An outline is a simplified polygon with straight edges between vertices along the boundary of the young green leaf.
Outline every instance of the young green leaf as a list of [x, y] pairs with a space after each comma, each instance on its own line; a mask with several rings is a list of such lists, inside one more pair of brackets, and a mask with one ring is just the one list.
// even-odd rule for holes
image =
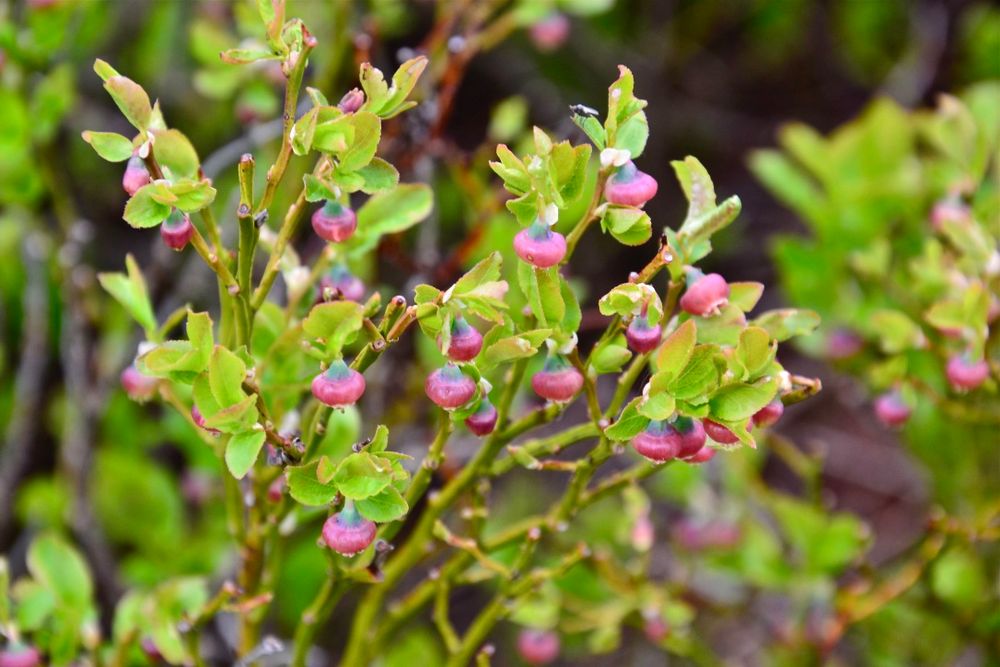
[[117, 300], [144, 330], [148, 339], [153, 340], [156, 336], [157, 323], [155, 318], [144, 278], [133, 256], [129, 253], [126, 257], [127, 276], [121, 273], [104, 273], [98, 274], [98, 279], [103, 288]]
[[130, 79], [120, 75], [115, 75], [105, 80], [104, 87], [108, 92], [127, 120], [140, 131], [147, 129], [152, 112], [151, 104], [148, 96], [141, 86]]
[[242, 479], [253, 467], [266, 440], [266, 435], [263, 430], [247, 430], [232, 436], [226, 446], [225, 455], [225, 460], [230, 473], [237, 479]]
[[341, 461], [332, 480], [339, 492], [347, 498], [358, 500], [371, 497], [379, 493], [392, 482], [392, 470], [391, 463], [386, 459], [372, 455], [367, 452], [357, 452], [349, 455]]
[[669, 377], [676, 377], [688, 365], [695, 347], [697, 336], [697, 327], [694, 320], [689, 319], [679, 326], [662, 344], [657, 352], [656, 365], [659, 372], [665, 374]]
[[[123, 216], [125, 221], [135, 228], [148, 228], [157, 226], [170, 214], [172, 207], [156, 200], [164, 197], [165, 186], [161, 183], [154, 182], [146, 185], [139, 189], [127, 202]], [[169, 196], [169, 190], [165, 190]]]
[[361, 254], [375, 247], [382, 236], [402, 232], [425, 219], [431, 212], [433, 205], [432, 191], [426, 184], [402, 184], [391, 190], [373, 195], [358, 211], [358, 232], [348, 241], [353, 255]]
[[622, 244], [632, 246], [640, 245], [648, 241], [652, 234], [652, 227], [650, 218], [643, 210], [631, 207], [608, 206], [601, 220], [602, 229], [609, 233]]
[[304, 465], [287, 467], [285, 472], [290, 496], [295, 500], [303, 505], [310, 506], [322, 506], [327, 505], [333, 501], [337, 494], [337, 488], [332, 482], [327, 484], [321, 483], [317, 477], [318, 461]]
[[131, 140], [120, 134], [109, 132], [103, 132], [83, 131], [82, 138], [91, 145], [100, 157], [109, 162], [121, 162], [129, 159], [132, 155], [134, 150]]
[[644, 430], [651, 420], [639, 413], [639, 404], [643, 401], [642, 397], [637, 397], [626, 405], [616, 421], [604, 431], [606, 437], [614, 441], [628, 441]]
[[357, 500], [355, 505], [360, 514], [370, 520], [379, 523], [387, 523], [400, 518], [405, 515], [409, 508], [407, 503], [399, 491], [394, 486], [390, 485], [377, 494], [363, 499]]

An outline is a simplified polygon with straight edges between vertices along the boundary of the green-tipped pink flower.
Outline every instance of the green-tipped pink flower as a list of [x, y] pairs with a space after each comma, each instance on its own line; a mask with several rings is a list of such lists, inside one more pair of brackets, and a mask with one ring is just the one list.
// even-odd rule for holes
[[336, 408], [349, 406], [357, 402], [364, 393], [366, 386], [365, 378], [357, 371], [346, 365], [343, 360], [334, 360], [326, 371], [316, 376], [312, 382], [311, 389], [314, 397], [325, 405]]
[[374, 540], [377, 530], [376, 524], [360, 515], [354, 506], [353, 502], [348, 501], [340, 512], [329, 517], [324, 524], [322, 530], [322, 539], [330, 549], [342, 555], [350, 557], [365, 550]]

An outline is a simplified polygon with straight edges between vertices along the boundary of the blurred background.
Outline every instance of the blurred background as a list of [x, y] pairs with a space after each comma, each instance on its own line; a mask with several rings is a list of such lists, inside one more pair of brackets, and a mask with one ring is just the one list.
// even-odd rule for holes
[[[158, 98], [168, 122], [190, 136], [226, 207], [240, 153], [274, 154], [283, 81], [279, 72], [221, 64], [217, 54], [244, 39], [255, 16], [251, 3], [210, 0], [6, 0], [0, 8], [0, 428], [0, 550], [16, 562], [31, 535], [44, 527], [59, 526], [74, 534], [95, 570], [100, 603], [108, 611], [125, 586], [152, 585], [166, 575], [219, 573], [229, 559], [214, 458], [171, 411], [129, 403], [117, 385], [117, 374], [133, 357], [138, 340], [125, 314], [96, 287], [96, 271], [119, 270], [128, 251], [142, 263], [161, 314], [187, 303], [209, 308], [217, 297], [194, 262], [165, 250], [153, 231], [133, 231], [122, 222], [121, 166], [105, 163], [79, 137], [83, 129], [129, 132], [90, 67], [99, 56]], [[972, 0], [627, 0], [519, 1], [525, 21], [497, 22], [479, 51], [464, 58], [461, 15], [479, 5], [485, 17], [508, 3], [500, 1], [289, 0], [289, 16], [301, 16], [319, 41], [307, 81], [334, 101], [356, 84], [357, 64], [367, 59], [387, 72], [418, 51], [429, 51], [434, 86], [416, 112], [397, 123], [382, 146], [397, 158], [404, 180], [433, 181], [438, 202], [432, 226], [382, 246], [378, 262], [351, 268], [384, 294], [403, 293], [419, 280], [446, 285], [472, 256], [514, 233], [497, 202], [497, 183], [484, 165], [498, 142], [517, 143], [531, 123], [583, 142], [568, 113], [571, 103], [604, 109], [607, 86], [623, 63], [636, 74], [636, 94], [649, 101], [650, 142], [638, 165], [660, 181], [660, 194], [647, 208], [656, 226], [677, 226], [686, 205], [668, 163], [695, 154], [708, 169], [721, 196], [740, 195], [744, 213], [720, 239], [706, 267], [732, 279], [764, 282], [766, 308], [788, 303], [771, 252], [775, 235], [807, 233], [804, 224], [763, 186], [750, 167], [751, 150], [775, 145], [780, 127], [793, 119], [828, 134], [884, 96], [906, 109], [933, 106], [937, 95], [1000, 76], [1000, 10], [991, 2]], [[933, 440], [921, 447], [875, 421], [862, 385], [814, 356], [789, 350], [781, 363], [798, 373], [822, 378], [822, 395], [790, 410], [777, 428], [779, 445], [706, 482], [681, 471], [658, 478], [654, 495], [672, 520], [692, 513], [693, 492], [750, 494], [736, 482], [742, 474], [764, 481], [764, 487], [852, 517], [867, 548], [863, 568], [876, 568], [919, 551], [935, 505], [961, 512], [963, 494], [995, 502], [1000, 466], [996, 425], [975, 431], [985, 454], [969, 461], [979, 476], [941, 473], [941, 450], [960, 451], [970, 444], [935, 426]], [[831, 655], [843, 664], [996, 664], [997, 607], [987, 614], [997, 583], [995, 547], [980, 560], [960, 555], [940, 577], [960, 588], [955, 598], [932, 590], [928, 598], [877, 617]], [[729, 664], [804, 664], [781, 653], [782, 633], [829, 616], [830, 592], [852, 578], [840, 569], [824, 570], [806, 583], [754, 576], [753, 566], [722, 552], [718, 566], [761, 588], [749, 598], [706, 574], [707, 599], [690, 598], [693, 608], [734, 606], [703, 624], [715, 653]], [[595, 299], [642, 264], [652, 249], [599, 242], [595, 235], [582, 244], [574, 264], [585, 287], [584, 338], [604, 327]], [[285, 582], [274, 627], [287, 633], [323, 570], [308, 540], [291, 553], [287, 570], [304, 573]], [[627, 641], [606, 646], [617, 653], [564, 664], [659, 664], [657, 654]], [[735, 525], [753, 518], [726, 502], [697, 497], [720, 509], [714, 519]], [[365, 410], [393, 410], [391, 387]], [[319, 251], [312, 239], [298, 244], [304, 260]], [[991, 616], [985, 626], [951, 604]], [[714, 664], [690, 648], [684, 660]], [[808, 521], [789, 509], [790, 524]], [[418, 634], [406, 646], [424, 646]]]

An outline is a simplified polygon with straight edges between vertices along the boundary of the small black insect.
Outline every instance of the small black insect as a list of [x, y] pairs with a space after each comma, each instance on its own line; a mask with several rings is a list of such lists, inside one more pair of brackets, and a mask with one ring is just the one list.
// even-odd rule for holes
[[600, 114], [597, 110], [582, 104], [573, 104], [569, 108], [572, 114], [577, 115], [591, 117], [596, 117]]

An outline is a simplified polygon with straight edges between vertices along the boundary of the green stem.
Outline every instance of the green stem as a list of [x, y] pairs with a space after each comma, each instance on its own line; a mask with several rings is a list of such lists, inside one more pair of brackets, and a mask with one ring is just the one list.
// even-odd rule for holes
[[[342, 666], [366, 665], [370, 642], [376, 631], [376, 619], [386, 594], [395, 587], [406, 573], [424, 557], [426, 545], [430, 542], [435, 522], [454, 502], [457, 498], [479, 478], [481, 471], [493, 461], [505, 443], [496, 430], [475, 456], [450, 483], [446, 485], [438, 495], [430, 499], [412, 534], [405, 544], [387, 564], [383, 571], [383, 583], [368, 590], [356, 610], [351, 632], [342, 662]], [[503, 426], [527, 367], [527, 359], [519, 359], [510, 370], [504, 391], [498, 404], [498, 426]]]
[[[572, 444], [598, 435], [600, 431], [594, 423], [586, 422], [548, 437], [535, 439], [526, 442], [519, 447], [526, 454], [534, 458], [542, 456], [550, 456], [558, 453]], [[498, 476], [504, 474], [517, 465], [516, 459], [512, 456], [508, 456], [495, 462], [490, 470], [490, 476]]]
[[597, 180], [592, 198], [587, 210], [571, 231], [566, 238], [567, 251], [563, 263], [568, 262], [580, 240], [591, 224], [597, 219], [596, 210], [600, 204], [604, 189], [605, 183], [610, 174], [610, 169], [601, 169], [598, 174]]
[[291, 667], [306, 667], [308, 652], [313, 643], [317, 631], [321, 625], [329, 619], [347, 588], [347, 584], [343, 579], [339, 579], [335, 570], [331, 568], [328, 576], [310, 604], [303, 613], [294, 633], [294, 650], [291, 663]]
[[277, 158], [274, 164], [268, 169], [264, 193], [254, 210], [254, 218], [269, 207], [286, 170], [291, 154], [291, 132], [294, 125], [299, 93], [305, 68], [310, 54], [315, 45], [315, 38], [307, 35], [303, 41], [303, 49], [289, 76], [286, 87], [283, 112], [283, 129], [282, 144]]

